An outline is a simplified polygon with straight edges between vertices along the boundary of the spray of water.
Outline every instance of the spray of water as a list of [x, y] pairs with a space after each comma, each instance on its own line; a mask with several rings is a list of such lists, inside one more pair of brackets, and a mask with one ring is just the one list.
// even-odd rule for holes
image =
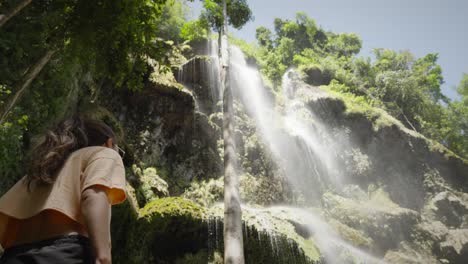
[[[231, 47], [231, 85], [250, 116], [255, 120], [257, 131], [261, 136], [263, 143], [267, 145], [274, 155], [278, 163], [284, 168], [289, 182], [297, 189], [302, 190], [305, 196], [319, 198], [325, 184], [332, 188], [340, 188], [342, 184], [341, 178], [338, 172], [335, 157], [337, 150], [332, 149], [328, 141], [330, 132], [303, 103], [296, 98], [296, 88], [290, 76], [292, 71], [287, 72], [283, 78], [283, 95], [285, 99], [285, 112], [281, 113], [275, 109], [273, 101], [268, 96], [264, 87], [258, 70], [248, 66], [243, 54], [239, 48]], [[290, 213], [300, 217], [314, 237], [326, 259], [330, 263], [343, 263], [343, 257], [337, 256], [337, 250], [348, 257], [354, 259], [353, 263], [380, 263], [379, 260], [345, 242], [323, 221], [309, 212], [299, 209], [287, 208]], [[242, 210], [257, 210], [256, 214], [265, 223], [261, 224], [267, 229], [269, 228], [268, 218], [262, 218], [259, 212], [263, 209], [254, 209], [244, 206]], [[274, 235], [271, 242], [274, 248]], [[278, 210], [287, 210], [284, 208], [278, 207]], [[277, 210], [269, 208], [264, 210]]]
[[312, 234], [315, 241], [324, 255], [328, 263], [344, 263], [345, 261], [351, 263], [384, 263], [384, 262], [357, 248], [352, 246], [341, 239], [331, 227], [324, 221], [314, 214], [306, 210], [298, 208], [288, 207], [275, 207], [268, 209], [274, 212], [274, 214], [280, 214], [280, 212], [287, 212], [287, 214], [295, 217], [299, 222], [304, 223], [308, 231]]
[[218, 47], [217, 43], [209, 40], [200, 55], [190, 60], [179, 69], [176, 79], [186, 87], [188, 91], [191, 91], [195, 101], [196, 110], [205, 114], [210, 114], [219, 110], [220, 105], [219, 102], [222, 98], [222, 94], [220, 82], [220, 64], [218, 54]]
[[[330, 141], [331, 132], [315, 115], [298, 96], [301, 96], [291, 70], [284, 75], [282, 82], [284, 102], [284, 111], [277, 110], [275, 100], [264, 86], [258, 70], [248, 65], [241, 50], [236, 47], [231, 47], [230, 66], [231, 85], [235, 98], [241, 102], [249, 116], [255, 121], [257, 133], [265, 146], [269, 149], [278, 165], [283, 168], [288, 181], [294, 189], [300, 191], [309, 202], [318, 204], [325, 189], [340, 189], [343, 183], [336, 163], [336, 157], [339, 150]], [[253, 208], [243, 205], [243, 211], [255, 216], [256, 226], [263, 227], [263, 231], [269, 233], [269, 245], [273, 250], [275, 254], [280, 254], [274, 224], [270, 222], [271, 215], [285, 213], [295, 216], [297, 221], [304, 224], [316, 242], [327, 263], [342, 263], [346, 262], [361, 263], [381, 263], [379, 260], [343, 241], [325, 222], [315, 215], [303, 209], [284, 207], [275, 207], [263, 209]], [[193, 60], [184, 66], [179, 73], [178, 80], [183, 83], [199, 83], [204, 80], [191, 80], [195, 78], [207, 78], [209, 90], [212, 106], [217, 104], [223, 98], [220, 89], [218, 49], [216, 42], [211, 41], [206, 48], [206, 55], [210, 60]], [[213, 251], [220, 246], [216, 243], [220, 238], [220, 218], [216, 217], [209, 222], [210, 247]], [[259, 242], [261, 242], [260, 233], [257, 233]], [[245, 233], [249, 234], [247, 224]], [[196, 87], [187, 87], [192, 90]]]
[[[326, 130], [299, 100], [294, 99], [293, 85], [285, 76], [284, 93], [286, 98], [286, 111], [283, 115], [274, 108], [275, 102], [269, 97], [260, 77], [258, 70], [248, 66], [242, 52], [238, 47], [231, 47], [231, 78], [233, 90], [237, 92], [239, 98], [250, 116], [255, 119], [257, 131], [261, 136], [263, 143], [267, 145], [279, 163], [285, 170], [288, 179], [294, 188], [302, 191], [304, 196], [309, 196], [310, 200], [318, 200], [325, 184], [331, 181], [337, 186], [339, 182], [330, 148], [322, 138], [327, 134]], [[306, 122], [304, 119], [304, 115], [315, 122]], [[308, 126], [309, 123], [314, 126]]]

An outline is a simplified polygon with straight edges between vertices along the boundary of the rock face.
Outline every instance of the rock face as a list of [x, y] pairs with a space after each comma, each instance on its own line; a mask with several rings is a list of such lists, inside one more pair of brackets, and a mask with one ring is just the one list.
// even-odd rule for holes
[[[314, 169], [299, 191], [287, 180], [286, 172], [263, 139], [254, 119], [250, 117], [239, 99], [235, 101], [236, 128], [235, 138], [242, 181], [242, 194], [245, 202], [256, 205], [244, 210], [244, 241], [247, 263], [317, 263], [323, 261], [334, 263], [376, 262], [379, 258], [390, 263], [464, 263], [467, 258], [468, 198], [468, 163], [415, 132], [407, 129], [383, 111], [369, 107], [363, 108], [355, 102], [326, 91], [327, 87], [309, 86], [294, 71], [290, 77], [292, 84], [290, 91], [295, 99], [301, 102], [299, 110], [304, 112], [303, 124], [322, 129], [318, 136], [334, 160], [333, 173], [341, 177], [339, 184], [333, 185], [320, 156], [327, 153], [308, 153], [303, 140], [287, 126], [278, 126], [285, 145], [298, 145], [298, 153], [283, 153], [284, 156], [309, 157]], [[211, 205], [222, 198], [222, 115], [214, 75], [216, 62], [209, 56], [197, 56], [185, 65], [183, 71], [175, 74], [182, 85], [173, 80], [162, 82], [149, 77], [145, 88], [140, 94], [122, 90], [116, 97], [114, 89], [103, 90], [100, 103], [124, 131], [127, 173], [130, 189], [135, 188], [135, 198], [113, 210], [113, 235], [114, 262], [119, 263], [222, 263], [222, 213], [212, 211]], [[317, 69], [310, 69], [308, 82], [315, 84], [328, 84], [329, 80]], [[290, 208], [262, 207], [275, 204], [286, 204], [303, 207], [301, 212]], [[284, 112], [284, 98], [277, 97], [275, 107]], [[180, 198], [162, 198], [167, 195], [188, 197], [195, 202]], [[303, 167], [301, 158], [291, 166]], [[317, 74], [322, 74], [319, 80], [313, 80]], [[130, 169], [134, 163], [140, 170]]]
[[[186, 199], [175, 197], [154, 200], [141, 209], [133, 207], [129, 201], [119, 206], [114, 210], [112, 226], [113, 258], [113, 263], [222, 263], [223, 246], [222, 219], [217, 212], [202, 207]], [[270, 230], [245, 217], [244, 226], [244, 242], [246, 246], [245, 255], [246, 263], [271, 263], [275, 264], [288, 263], [308, 264], [319, 263], [319, 260], [313, 260], [301, 250], [291, 237], [291, 233], [287, 234], [278, 230]], [[130, 201], [135, 199], [130, 197]]]
[[[202, 113], [195, 111], [195, 103], [193, 95], [181, 85], [174, 81], [163, 84], [148, 80], [147, 84], [142, 92], [134, 93], [123, 91], [117, 97], [114, 92], [111, 100], [103, 100], [102, 104], [109, 109], [117, 117], [125, 132], [125, 149], [129, 155], [125, 161], [129, 167], [133, 163], [137, 163], [143, 169], [147, 167], [156, 167], [159, 176], [169, 183], [169, 194], [174, 195], [181, 194], [188, 185], [192, 179], [209, 178], [221, 176], [222, 163], [218, 152], [216, 132], [206, 116]], [[137, 176], [129, 175], [135, 186], [140, 184]]]
[[209, 115], [210, 114], [220, 111], [220, 105], [217, 105], [222, 93], [219, 90], [219, 78], [218, 61], [216, 58], [208, 56], [198, 56], [191, 59], [178, 70], [175, 74], [177, 81], [185, 85], [192, 93], [197, 103], [198, 110]]
[[373, 245], [367, 248], [376, 255], [385, 256], [385, 260], [394, 263], [461, 263], [466, 262], [466, 231], [468, 212], [468, 162], [452, 154], [447, 150], [417, 133], [409, 130], [379, 109], [360, 109], [346, 98], [332, 95], [317, 87], [309, 86], [295, 73], [291, 73], [294, 93], [306, 104], [308, 108], [330, 133], [330, 142], [338, 142], [335, 152], [342, 153], [335, 156], [339, 162], [338, 170], [346, 176], [344, 183], [347, 187], [336, 193], [325, 193], [322, 198], [325, 214], [330, 218], [330, 222], [336, 221], [352, 229], [363, 231], [365, 236], [373, 240]]
[[328, 193], [323, 196], [324, 207], [329, 217], [356, 230], [362, 230], [366, 236], [371, 238], [374, 243], [370, 249], [376, 253], [381, 254], [392, 248], [395, 248], [399, 242], [410, 239], [411, 230], [419, 219], [419, 214], [413, 210], [402, 208], [388, 201], [385, 204], [372, 197], [371, 199], [365, 200], [353, 200]]
[[439, 245], [440, 249], [440, 253], [442, 257], [448, 260], [452, 263], [464, 263], [468, 258], [468, 229], [457, 229], [455, 230], [449, 230], [449, 231], [444, 241]]
[[464, 193], [456, 193], [448, 191], [445, 191], [438, 193], [429, 201], [429, 205], [428, 212], [433, 218], [438, 219], [447, 226], [451, 228], [468, 228], [468, 194]]
[[[378, 182], [384, 184], [392, 200], [408, 208], [419, 210], [424, 207], [428, 181], [424, 175], [433, 172], [439, 173], [447, 184], [455, 186], [465, 193], [468, 191], [468, 183], [467, 162], [452, 155], [441, 147], [413, 131], [409, 130], [385, 113], [381, 113], [376, 109], [371, 113], [361, 110], [355, 110], [351, 104], [347, 103], [345, 99], [333, 96], [317, 87], [310, 86], [303, 82], [297, 74], [291, 73], [297, 96], [301, 97], [318, 119], [327, 126], [330, 131], [346, 131], [347, 133], [332, 134], [332, 140], [337, 142], [344, 141], [338, 137], [346, 137], [346, 141], [351, 143], [351, 147], [368, 157], [368, 161], [371, 165], [365, 173], [358, 172], [349, 174], [350, 170], [346, 168], [347, 178], [352, 181], [361, 182], [365, 185], [374, 182]], [[344, 163], [351, 164], [355, 161], [343, 159]], [[353, 155], [353, 159], [360, 158]], [[384, 123], [377, 127], [379, 122]]]

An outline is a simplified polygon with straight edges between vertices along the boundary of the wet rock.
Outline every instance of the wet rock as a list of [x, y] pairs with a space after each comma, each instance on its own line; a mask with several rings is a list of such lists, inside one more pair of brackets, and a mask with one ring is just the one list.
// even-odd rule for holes
[[447, 236], [449, 230], [442, 222], [438, 221], [437, 221], [429, 222], [423, 222], [417, 225], [416, 228], [417, 231], [422, 233], [423, 237], [422, 236], [422, 240], [435, 243], [442, 241], [444, 241], [446, 236]]
[[439, 259], [435, 258], [432, 254], [431, 250], [426, 248], [414, 248], [411, 244], [406, 242], [402, 242], [399, 246], [398, 249], [390, 250], [385, 254], [384, 260], [389, 263], [402, 264], [419, 264], [423, 263], [428, 264], [434, 264], [445, 263]]
[[323, 70], [320, 66], [316, 65], [312, 65], [302, 68], [302, 70], [306, 76], [306, 82], [316, 86], [323, 85], [328, 85], [332, 79], [332, 78], [331, 74]]
[[389, 249], [396, 248], [399, 242], [409, 239], [411, 231], [419, 219], [419, 214], [415, 211], [401, 207], [389, 200], [387, 196], [378, 193], [373, 197], [371, 197], [366, 200], [355, 201], [332, 193], [327, 193], [323, 195], [322, 202], [328, 216], [352, 228], [363, 231], [366, 235], [374, 240], [376, 252], [383, 253]]
[[205, 56], [196, 56], [183, 65], [175, 74], [177, 81], [185, 85], [192, 92], [195, 99], [198, 110], [208, 115], [221, 110], [221, 107], [217, 104], [221, 96], [218, 65], [219, 63], [217, 57]]
[[461, 228], [468, 227], [468, 195], [463, 193], [459, 193], [457, 194], [449, 191], [445, 191], [437, 194], [429, 203], [430, 209], [432, 212], [434, 218], [439, 220], [449, 227], [456, 228], [463, 227]]
[[444, 241], [439, 245], [440, 249], [440, 256], [441, 256], [449, 261], [449, 263], [460, 264], [465, 263], [468, 259], [468, 229], [457, 229], [453, 230], [449, 230], [447, 235]]
[[[204, 208], [186, 199], [178, 197], [171, 197], [153, 200], [141, 209], [135, 208], [127, 201], [113, 209], [112, 234], [113, 245], [119, 245], [113, 248], [113, 263], [191, 263], [195, 264], [222, 263], [223, 239], [222, 207], [218, 207], [219, 210]], [[248, 215], [244, 215], [243, 233], [245, 260], [247, 264], [267, 263], [276, 264], [292, 263], [303, 264], [319, 263], [319, 256], [312, 241], [299, 240], [298, 236], [294, 231], [294, 227], [285, 219], [270, 214], [273, 229], [267, 229], [257, 221], [250, 219]], [[309, 252], [305, 253], [304, 249], [315, 250], [315, 256]], [[286, 232], [291, 230], [291, 234]], [[296, 235], [298, 240], [294, 240]]]

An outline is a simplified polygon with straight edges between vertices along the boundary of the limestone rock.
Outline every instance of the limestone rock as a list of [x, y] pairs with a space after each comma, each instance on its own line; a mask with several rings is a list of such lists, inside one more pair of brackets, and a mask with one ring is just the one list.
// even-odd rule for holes
[[412, 210], [400, 207], [386, 198], [379, 198], [378, 196], [365, 200], [357, 201], [334, 194], [330, 193], [326, 193], [323, 197], [323, 204], [328, 216], [352, 228], [364, 231], [364, 233], [375, 241], [375, 250], [378, 252], [384, 252], [391, 248], [395, 248], [399, 242], [409, 239], [410, 235], [412, 229], [419, 219], [419, 214]]
[[429, 203], [432, 213], [434, 217], [442, 222], [449, 227], [456, 228], [468, 228], [468, 194], [462, 193], [457, 193], [446, 191], [438, 193]]
[[456, 229], [454, 230], [449, 230], [445, 240], [440, 245], [440, 255], [446, 259], [451, 263], [458, 264], [466, 263], [468, 259], [468, 229]]

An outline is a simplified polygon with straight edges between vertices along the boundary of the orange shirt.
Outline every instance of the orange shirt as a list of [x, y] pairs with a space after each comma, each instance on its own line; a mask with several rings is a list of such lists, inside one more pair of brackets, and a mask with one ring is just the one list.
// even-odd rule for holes
[[126, 183], [124, 166], [121, 158], [115, 150], [106, 147], [96, 146], [92, 146], [79, 149], [71, 153], [60, 170], [54, 183], [50, 185], [42, 185], [33, 180], [30, 186], [32, 191], [28, 192], [24, 177], [20, 180], [4, 195], [0, 199], [0, 244], [4, 245], [8, 242], [14, 241], [15, 235], [13, 224], [16, 219], [27, 219], [36, 215], [47, 209], [54, 210], [65, 215], [83, 226], [85, 225], [83, 217], [81, 213], [81, 193], [87, 188], [94, 185], [99, 185], [107, 187], [109, 201], [112, 205], [120, 203], [126, 199], [125, 188]]

